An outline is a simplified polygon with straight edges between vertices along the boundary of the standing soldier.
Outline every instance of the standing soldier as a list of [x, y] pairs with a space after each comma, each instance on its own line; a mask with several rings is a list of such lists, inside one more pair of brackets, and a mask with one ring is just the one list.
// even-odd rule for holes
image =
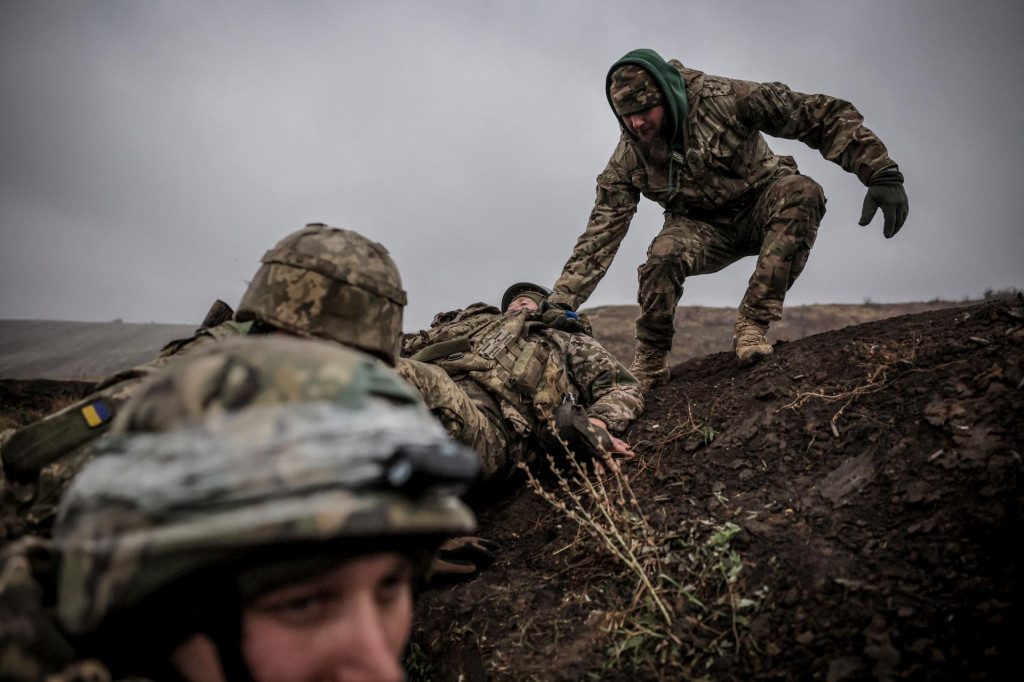
[[643, 399], [639, 384], [629, 372], [595, 340], [584, 334], [566, 332], [566, 313], [558, 309], [555, 320], [538, 312], [550, 291], [538, 285], [524, 282], [513, 285], [504, 293], [501, 310], [484, 302], [435, 316], [432, 326], [407, 340], [396, 370], [418, 389], [425, 403], [445, 425], [453, 439], [473, 448], [481, 456], [484, 480], [497, 481], [509, 475], [531, 453], [540, 451], [555, 452], [567, 445], [578, 455], [608, 457], [611, 453], [630, 454], [630, 445], [616, 436], [643, 412]]
[[553, 289], [550, 303], [572, 310], [587, 300], [606, 272], [628, 228], [641, 194], [665, 208], [665, 226], [649, 246], [647, 262], [638, 269], [640, 315], [636, 322], [637, 347], [630, 371], [648, 388], [668, 381], [667, 357], [674, 334], [674, 317], [686, 276], [716, 272], [744, 256], [757, 255], [758, 261], [735, 321], [734, 350], [741, 364], [753, 363], [773, 352], [765, 337], [770, 323], [781, 318], [784, 296], [804, 267], [826, 205], [821, 186], [798, 172], [793, 157], [774, 155], [761, 133], [802, 141], [859, 178], [868, 188], [860, 224], [867, 225], [881, 206], [884, 216], [884, 237], [891, 238], [902, 226], [909, 211], [902, 175], [879, 138], [862, 124], [862, 116], [850, 103], [826, 95], [797, 93], [780, 83], [757, 83], [712, 76], [663, 59], [651, 49], [631, 51], [611, 67], [606, 78], [606, 96], [621, 126], [621, 138], [605, 170], [598, 176], [596, 202], [589, 221]]

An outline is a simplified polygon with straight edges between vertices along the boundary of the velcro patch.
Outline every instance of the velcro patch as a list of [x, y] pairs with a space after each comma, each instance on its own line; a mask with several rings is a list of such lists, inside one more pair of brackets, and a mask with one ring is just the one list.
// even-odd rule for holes
[[103, 400], [98, 400], [90, 404], [81, 408], [81, 413], [90, 428], [94, 428], [103, 424], [110, 420], [112, 415], [106, 404]]

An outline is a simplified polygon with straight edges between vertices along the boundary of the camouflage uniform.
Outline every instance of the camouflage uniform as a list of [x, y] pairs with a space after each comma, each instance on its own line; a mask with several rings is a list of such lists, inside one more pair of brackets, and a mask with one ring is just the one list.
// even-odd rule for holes
[[[625, 128], [610, 161], [597, 180], [597, 198], [587, 226], [554, 287], [550, 301], [576, 308], [587, 300], [605, 274], [629, 226], [641, 194], [665, 208], [665, 225], [650, 245], [646, 263], [638, 269], [640, 316], [636, 322], [636, 338], [650, 347], [665, 351], [671, 348], [675, 313], [686, 276], [715, 272], [745, 256], [757, 255], [757, 264], [739, 310], [742, 316], [766, 324], [781, 317], [785, 294], [804, 267], [826, 205], [821, 186], [799, 172], [792, 157], [773, 154], [761, 133], [802, 141], [867, 184], [874, 173], [896, 166], [880, 139], [863, 125], [861, 115], [850, 103], [826, 95], [797, 93], [780, 83], [757, 83], [708, 75], [673, 60], [667, 63], [682, 75], [686, 98], [680, 105], [679, 142], [666, 165], [655, 165], [639, 150], [637, 141]], [[609, 73], [609, 100], [623, 101], [626, 85], [614, 81]], [[657, 95], [650, 101], [628, 102], [633, 112], [663, 102]], [[650, 95], [651, 90], [640, 87], [635, 92]]]
[[[28, 532], [47, 533], [61, 492], [90, 455], [88, 444], [106, 432], [124, 402], [137, 390], [143, 380], [173, 360], [222, 339], [277, 330], [308, 338], [323, 338], [370, 353], [392, 365], [397, 356], [406, 298], [396, 266], [384, 246], [351, 231], [314, 223], [286, 236], [262, 257], [262, 264], [243, 296], [234, 320], [208, 319], [193, 337], [169, 342], [153, 362], [106, 378], [90, 396], [5, 438], [0, 456], [8, 481], [0, 477], [0, 537], [16, 537]], [[219, 311], [220, 318], [231, 316], [230, 308], [219, 301], [210, 312]]]
[[597, 342], [584, 334], [570, 334], [547, 328], [533, 311], [523, 310], [503, 314], [494, 306], [478, 303], [466, 308], [436, 315], [430, 328], [405, 341], [402, 360], [397, 364], [397, 371], [418, 389], [424, 401], [457, 441], [474, 448], [482, 459], [484, 479], [495, 479], [508, 474], [527, 454], [540, 448], [540, 439], [559, 405], [576, 403], [585, 408], [587, 416], [602, 419], [612, 433], [620, 433], [643, 412], [643, 398], [637, 381]]
[[[94, 680], [111, 679], [101, 663], [73, 660], [83, 654], [111, 663], [115, 671], [161, 678], [168, 651], [190, 634], [203, 631], [216, 641], [228, 679], [247, 680], [241, 646], [217, 624], [241, 616], [240, 607], [266, 586], [262, 579], [329, 558], [335, 562], [387, 547], [416, 556], [422, 569], [443, 537], [474, 530], [472, 513], [457, 498], [480, 469], [475, 454], [450, 441], [407, 384], [371, 356], [327, 342], [273, 336], [231, 339], [163, 369], [144, 384], [116, 418], [109, 434], [94, 445], [96, 455], [75, 478], [63, 499], [53, 534], [56, 560], [41, 581], [32, 582], [26, 552], [0, 567], [0, 667], [14, 679], [34, 679], [63, 670], [62, 682], [90, 669]], [[47, 623], [38, 584], [56, 584], [56, 609], [63, 633], [48, 627], [19, 628], [19, 623]], [[79, 650], [71, 650], [63, 634], [75, 636]]]
[[113, 375], [98, 383], [93, 393], [65, 408], [36, 422], [15, 431], [3, 441], [0, 457], [3, 467], [0, 477], [0, 537], [18, 537], [29, 532], [48, 534], [56, 510], [59, 497], [71, 479], [90, 457], [89, 444], [107, 432], [114, 417], [143, 382], [175, 358], [183, 357], [216, 341], [249, 333], [253, 323], [228, 321], [211, 328], [199, 328], [193, 337], [169, 342], [157, 357], [148, 363]]

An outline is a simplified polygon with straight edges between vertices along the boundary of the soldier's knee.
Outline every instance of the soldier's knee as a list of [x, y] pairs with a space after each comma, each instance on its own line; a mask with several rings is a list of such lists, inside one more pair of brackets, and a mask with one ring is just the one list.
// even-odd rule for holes
[[673, 288], [681, 286], [687, 275], [689, 269], [685, 259], [679, 253], [651, 253], [645, 263], [638, 267], [638, 278], [642, 286], [648, 282], [670, 282]]
[[825, 211], [826, 198], [822, 186], [811, 178], [804, 175], [793, 175], [784, 179], [791, 204], [800, 206], [810, 211], [820, 217]]

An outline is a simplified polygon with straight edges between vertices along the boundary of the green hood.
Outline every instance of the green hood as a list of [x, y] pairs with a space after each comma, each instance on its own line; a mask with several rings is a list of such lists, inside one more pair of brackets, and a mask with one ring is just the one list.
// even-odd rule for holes
[[[606, 97], [622, 128], [631, 138], [636, 139], [623, 122], [621, 117], [615, 111], [609, 92], [612, 74], [618, 67], [628, 64], [636, 65], [646, 70], [653, 78], [660, 88], [664, 96], [664, 106], [668, 117], [671, 131], [670, 146], [672, 150], [681, 154], [685, 152], [684, 143], [680, 130], [688, 112], [688, 104], [685, 81], [681, 73], [667, 62], [656, 51], [649, 49], [636, 49], [628, 53], [614, 64], [607, 73], [605, 88]], [[669, 191], [673, 191], [672, 182], [672, 174], [673, 160], [669, 161]]]

